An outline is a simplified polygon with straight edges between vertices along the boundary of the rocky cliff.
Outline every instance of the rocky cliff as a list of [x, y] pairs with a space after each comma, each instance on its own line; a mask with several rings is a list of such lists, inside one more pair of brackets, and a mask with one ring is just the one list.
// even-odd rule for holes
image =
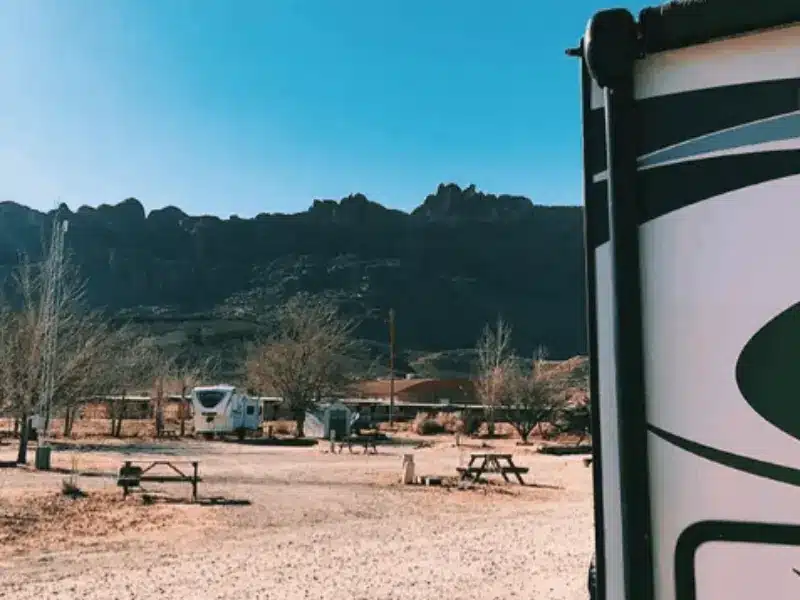
[[[213, 343], [213, 335], [247, 336], [247, 327], [232, 326], [256, 297], [268, 303], [299, 290], [332, 294], [364, 317], [363, 336], [381, 343], [387, 339], [386, 314], [392, 306], [397, 313], [397, 341], [399, 348], [436, 351], [473, 346], [482, 326], [501, 314], [514, 325], [516, 344], [523, 352], [544, 344], [554, 359], [585, 353], [582, 231], [581, 208], [536, 206], [526, 197], [484, 194], [471, 186], [442, 185], [411, 213], [388, 209], [357, 193], [341, 200], [315, 200], [307, 211], [296, 214], [261, 214], [252, 219], [189, 216], [174, 206], [146, 213], [139, 201], [131, 198], [113, 206], [82, 207], [73, 213], [64, 204], [57, 210], [71, 222], [66, 245], [88, 282], [88, 299], [93, 305], [161, 325], [161, 330], [180, 329], [196, 342]], [[9, 273], [21, 252], [38, 255], [53, 216], [11, 202], [0, 203], [0, 272]], [[224, 335], [214, 329], [226, 322]]]

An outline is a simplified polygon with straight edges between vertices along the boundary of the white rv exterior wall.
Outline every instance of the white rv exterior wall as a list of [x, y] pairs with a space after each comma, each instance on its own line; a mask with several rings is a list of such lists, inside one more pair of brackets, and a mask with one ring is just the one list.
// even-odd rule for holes
[[[736, 362], [746, 342], [773, 317], [800, 301], [800, 159], [796, 173], [724, 193], [651, 219], [640, 227], [648, 424], [686, 439], [730, 453], [800, 469], [800, 442], [763, 419], [743, 398], [736, 381]], [[800, 525], [800, 488], [720, 465], [680, 448], [651, 432], [649, 439], [656, 600], [675, 600], [675, 548], [679, 535], [694, 523], [709, 520], [752, 521]], [[800, 79], [800, 27], [794, 26], [657, 54], [637, 62], [635, 96], [640, 100], [723, 86], [775, 80]], [[702, 545], [694, 558], [698, 600], [742, 600], [763, 597], [773, 600], [796, 600], [800, 594], [800, 579], [791, 569], [800, 569], [800, 547], [746, 543], [716, 542]], [[595, 248], [599, 394], [600, 401], [607, 600], [623, 597], [619, 479], [619, 458], [616, 451], [616, 422], [609, 243]], [[642, 168], [662, 168], [670, 164], [724, 155], [800, 149], [800, 137], [789, 135], [777, 141], [721, 149]], [[602, 107], [602, 94], [595, 88], [590, 95], [593, 108]], [[603, 181], [605, 173], [593, 173], [595, 181]], [[800, 111], [800, 84], [795, 91]]]

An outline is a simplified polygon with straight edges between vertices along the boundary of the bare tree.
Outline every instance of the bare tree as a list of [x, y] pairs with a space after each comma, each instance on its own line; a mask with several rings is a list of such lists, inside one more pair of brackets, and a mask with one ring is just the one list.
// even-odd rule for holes
[[493, 436], [495, 432], [495, 425], [496, 413], [503, 400], [506, 373], [514, 368], [514, 358], [511, 343], [512, 328], [499, 316], [495, 327], [485, 326], [476, 348], [477, 356], [475, 386], [477, 396], [483, 406], [489, 435]]
[[180, 397], [180, 408], [179, 412], [180, 428], [180, 437], [185, 436], [185, 426], [188, 410], [188, 398], [192, 388], [196, 387], [212, 377], [218, 372], [220, 361], [218, 356], [209, 356], [198, 361], [191, 361], [178, 365], [173, 375], [174, 379], [178, 384]]
[[95, 313], [75, 314], [66, 323], [67, 327], [62, 327], [62, 333], [59, 345], [59, 358], [56, 368], [56, 376], [53, 407], [61, 410], [64, 415], [64, 436], [71, 435], [76, 413], [82, 401], [96, 391], [108, 374], [109, 370], [114, 368], [113, 359], [119, 347], [119, 340], [127, 338], [128, 334], [127, 328], [112, 328], [101, 314]]
[[110, 435], [121, 438], [123, 421], [127, 418], [128, 395], [136, 389], [144, 389], [153, 381], [158, 352], [154, 339], [137, 335], [131, 329], [124, 333], [116, 336], [113, 341], [113, 351], [101, 369], [96, 388], [99, 392], [112, 396], [108, 404], [111, 423]]
[[540, 349], [535, 354], [532, 360], [526, 364], [516, 361], [512, 367], [506, 370], [501, 402], [509, 422], [515, 429], [521, 438], [523, 443], [527, 443], [529, 435], [538, 424], [553, 420], [564, 405], [564, 396], [555, 389], [554, 382], [546, 367], [544, 350]]
[[168, 387], [171, 375], [178, 359], [178, 354], [173, 352], [169, 352], [159, 348], [155, 350], [154, 355], [153, 374], [154, 380], [151, 395], [153, 402], [153, 413], [155, 434], [157, 438], [163, 437], [164, 429], [164, 405], [169, 393]]
[[13, 278], [14, 290], [21, 307], [17, 309], [7, 305], [3, 312], [1, 340], [3, 345], [0, 366], [0, 383], [7, 406], [14, 414], [20, 425], [19, 437], [20, 441], [17, 462], [24, 464], [27, 460], [27, 450], [30, 433], [29, 418], [37, 404], [37, 393], [40, 384], [41, 360], [43, 345], [43, 325], [38, 297], [41, 287], [41, 283], [33, 266], [26, 261], [16, 271]]
[[208, 379], [218, 370], [219, 362], [219, 356], [213, 355], [200, 359], [176, 353], [171, 354], [162, 352], [157, 367], [154, 394], [155, 399], [156, 429], [157, 436], [162, 435], [163, 419], [163, 405], [167, 397], [171, 395], [179, 395], [179, 415], [180, 437], [185, 436], [185, 425], [187, 414], [187, 399], [191, 389]]
[[353, 366], [357, 345], [353, 337], [355, 323], [341, 315], [334, 304], [322, 298], [305, 294], [297, 294], [275, 310], [271, 334], [251, 348], [246, 366], [249, 388], [278, 394], [288, 406], [296, 422], [297, 437], [304, 437], [305, 412], [311, 409], [322, 399], [334, 396], [342, 392], [352, 380]]
[[11, 411], [20, 425], [20, 438], [18, 462], [26, 463], [28, 442], [31, 434], [29, 417], [43, 409], [46, 432], [52, 411], [59, 407], [68, 409], [67, 428], [70, 427], [73, 405], [89, 391], [101, 369], [108, 360], [111, 341], [117, 336], [117, 332], [109, 327], [102, 315], [88, 311], [83, 303], [85, 286], [73, 265], [68, 263], [56, 272], [60, 292], [53, 310], [57, 316], [58, 324], [55, 351], [57, 358], [53, 365], [52, 382], [53, 397], [49, 399], [46, 406], [41, 406], [42, 374], [47, 321], [54, 316], [45, 314], [43, 299], [48, 277], [54, 277], [54, 271], [41, 263], [36, 264], [23, 259], [14, 274], [12, 281], [13, 303], [6, 303], [0, 312], [0, 395], [5, 409]]

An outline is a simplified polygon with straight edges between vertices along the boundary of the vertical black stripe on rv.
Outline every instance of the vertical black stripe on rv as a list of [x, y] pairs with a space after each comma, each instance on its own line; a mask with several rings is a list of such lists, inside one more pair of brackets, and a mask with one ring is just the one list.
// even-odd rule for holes
[[634, 96], [634, 64], [639, 52], [636, 21], [628, 10], [613, 9], [596, 13], [590, 20], [584, 40], [584, 54], [588, 69], [604, 93], [607, 161], [608, 221], [611, 247], [615, 376], [619, 431], [621, 514], [625, 589], [625, 600], [652, 600], [654, 596], [647, 440], [641, 299], [641, 285], [637, 185], [638, 126]]
[[592, 155], [590, 148], [598, 138], [602, 141], [603, 136], [602, 121], [593, 118], [598, 111], [592, 111], [591, 102], [591, 78], [584, 61], [581, 61], [582, 129], [584, 192], [584, 234], [586, 298], [586, 316], [590, 373], [589, 385], [590, 390], [592, 450], [594, 514], [596, 582], [596, 600], [606, 600], [605, 547], [602, 476], [602, 452], [600, 430], [600, 406], [597, 351], [597, 318], [596, 281], [597, 213], [607, 212], [607, 206], [602, 197], [598, 198], [593, 185], [593, 173], [597, 167]]

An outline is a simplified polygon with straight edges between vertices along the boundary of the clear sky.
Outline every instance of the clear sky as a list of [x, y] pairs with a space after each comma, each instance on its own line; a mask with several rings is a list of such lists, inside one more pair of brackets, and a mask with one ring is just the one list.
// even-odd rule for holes
[[566, 47], [576, 44], [591, 13], [612, 4], [638, 10], [645, 2], [577, 0], [0, 0], [0, 198], [50, 210], [60, 200], [72, 206], [115, 203], [134, 195], [149, 209], [175, 204], [190, 213], [251, 216], [261, 212], [294, 212], [306, 209], [314, 198], [338, 198], [357, 191], [392, 208], [412, 209], [441, 182], [471, 183], [488, 192], [525, 194], [540, 204], [573, 204], [581, 201], [578, 62], [563, 55]]

